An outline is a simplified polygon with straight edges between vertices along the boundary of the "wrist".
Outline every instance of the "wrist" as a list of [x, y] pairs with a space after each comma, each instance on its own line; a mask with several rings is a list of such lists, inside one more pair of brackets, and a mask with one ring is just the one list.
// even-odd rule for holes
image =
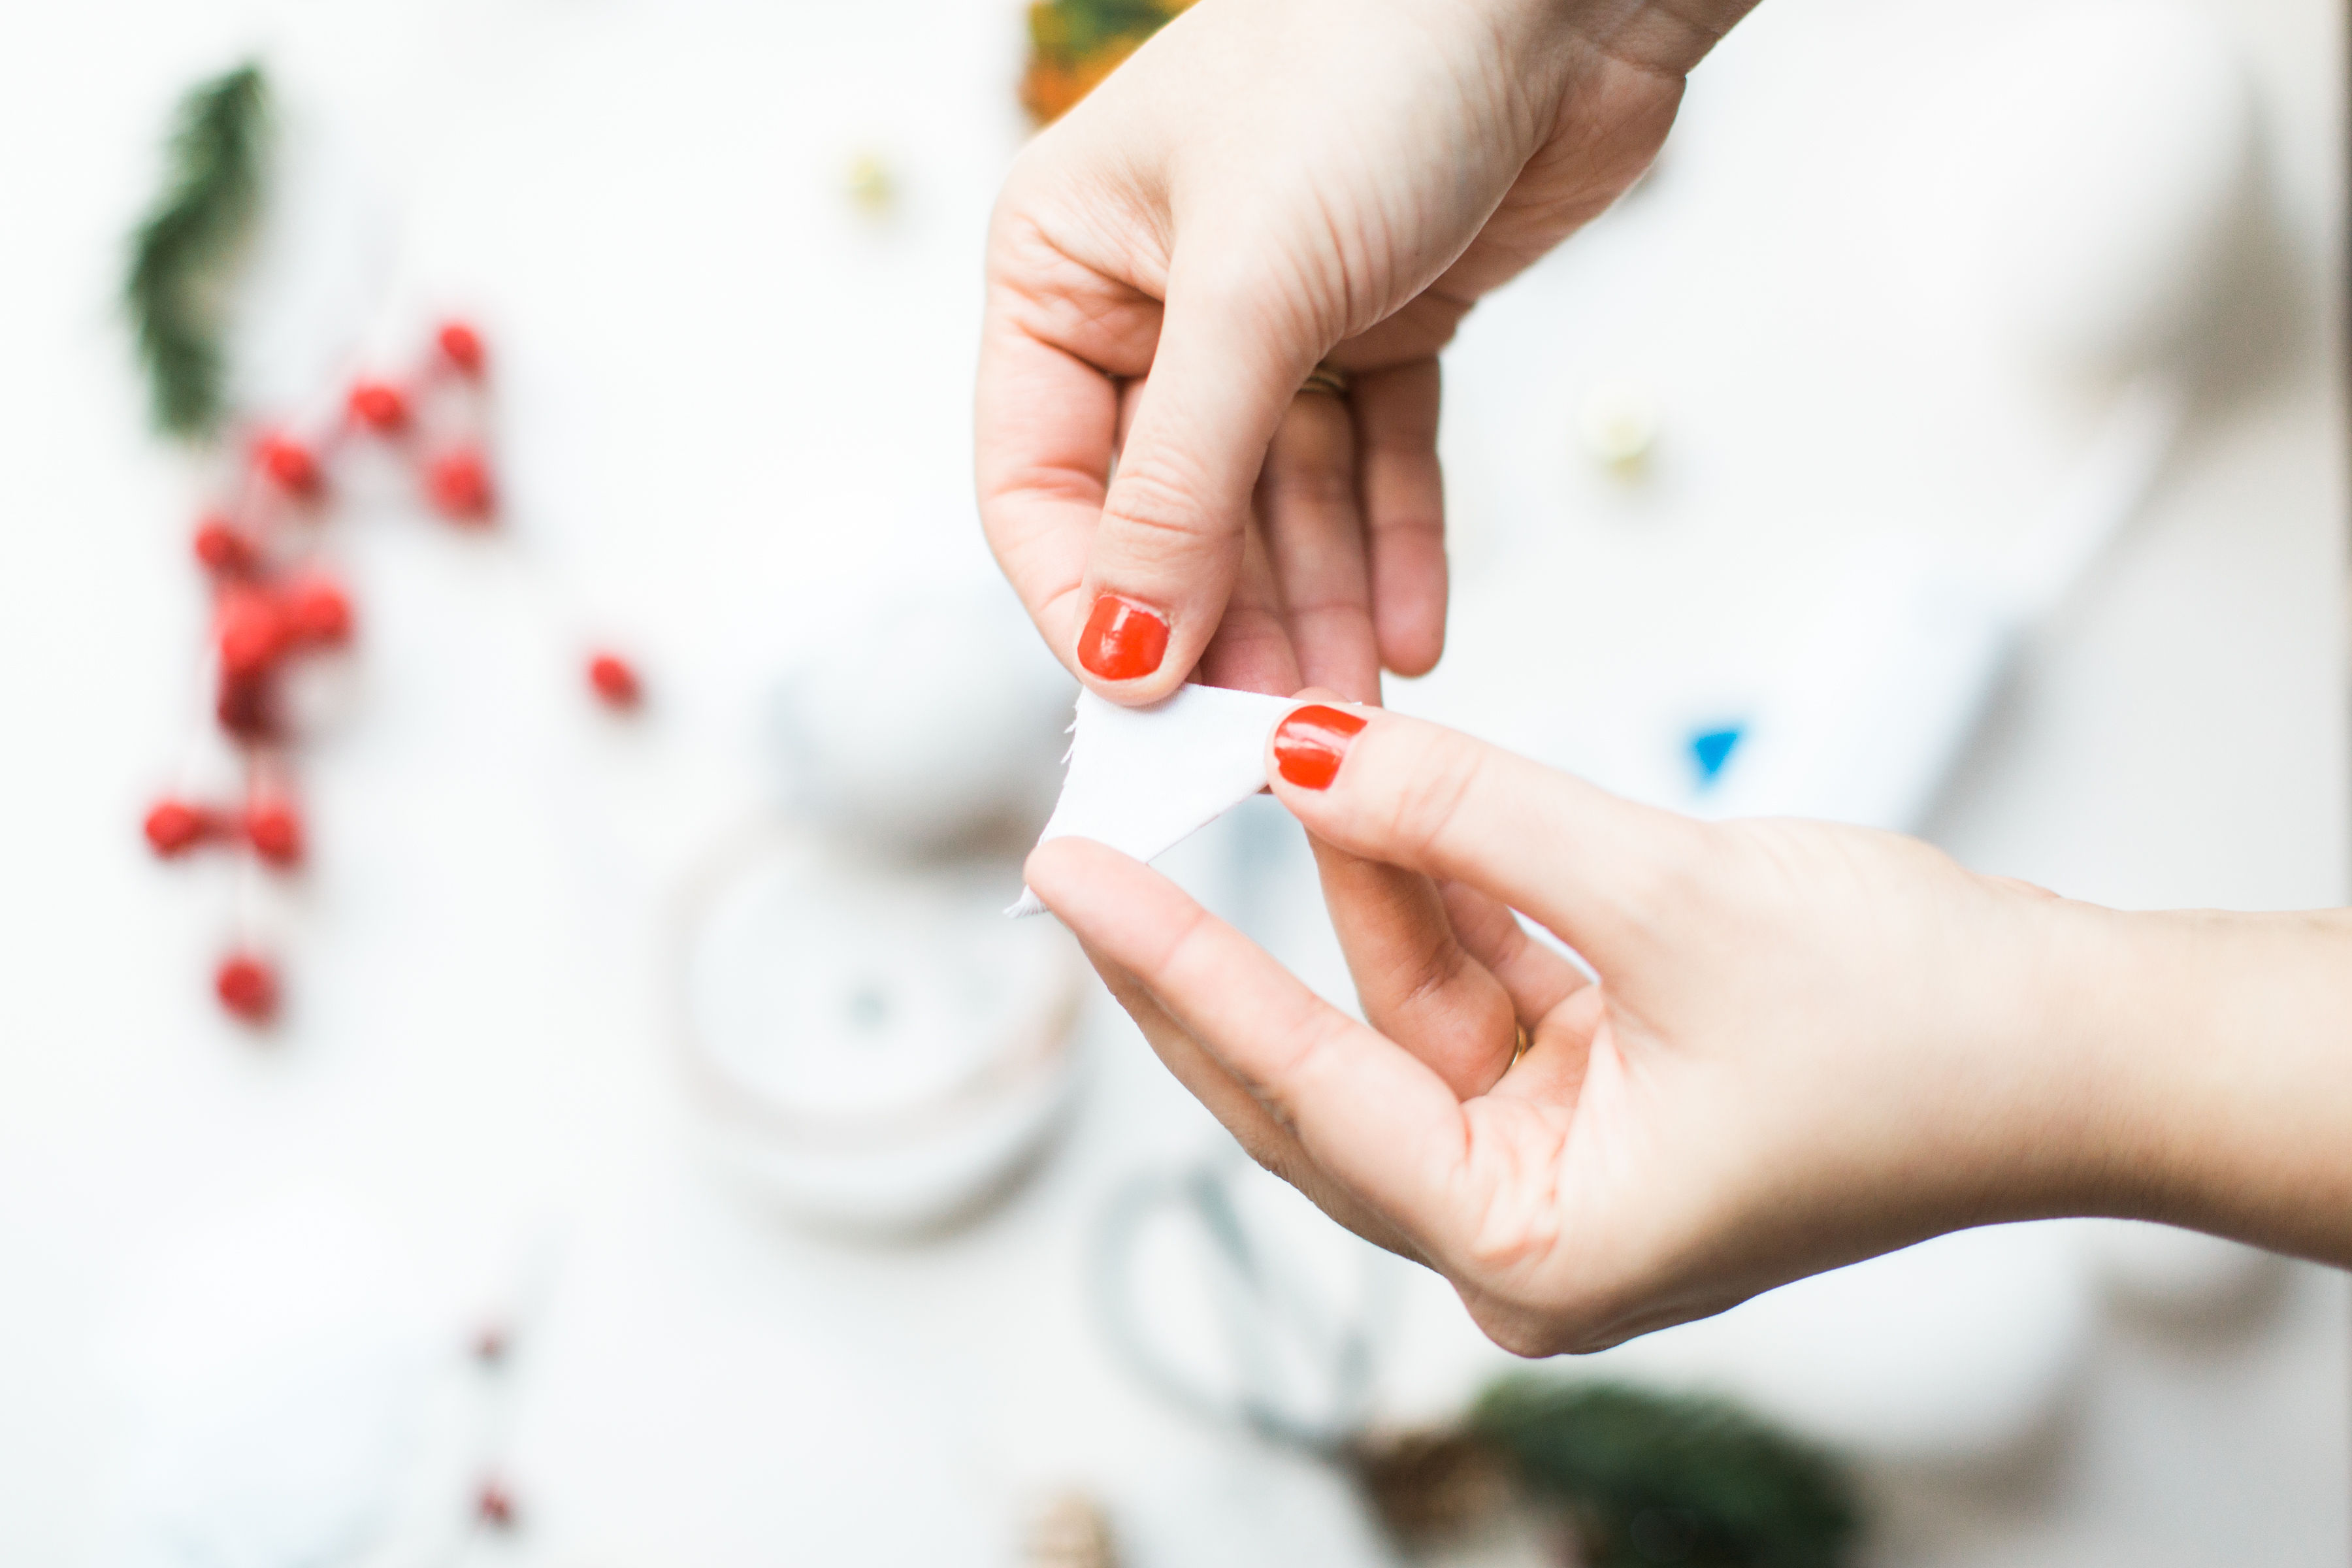
[[2059, 1137], [2073, 1146], [2054, 1212], [2109, 1215], [2180, 1225], [2300, 1255], [2352, 1263], [2352, 916], [2337, 911], [2260, 916], [2202, 910], [2130, 914], [2078, 904], [2060, 906], [2068, 932], [2061, 950], [2072, 973], [2055, 977], [2046, 1048], [2069, 1063], [2068, 1121]]

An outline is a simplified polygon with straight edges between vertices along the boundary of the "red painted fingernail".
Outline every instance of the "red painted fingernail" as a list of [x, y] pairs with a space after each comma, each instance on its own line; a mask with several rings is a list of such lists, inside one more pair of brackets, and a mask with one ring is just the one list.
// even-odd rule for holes
[[1334, 781], [1351, 739], [1364, 729], [1367, 720], [1327, 705], [1315, 704], [1295, 710], [1279, 723], [1272, 742], [1277, 768], [1285, 781], [1305, 789], [1323, 790]]
[[1160, 668], [1169, 639], [1169, 624], [1158, 613], [1129, 600], [1107, 594], [1097, 597], [1078, 642], [1078, 658], [1085, 670], [1106, 681], [1126, 681], [1148, 677]]

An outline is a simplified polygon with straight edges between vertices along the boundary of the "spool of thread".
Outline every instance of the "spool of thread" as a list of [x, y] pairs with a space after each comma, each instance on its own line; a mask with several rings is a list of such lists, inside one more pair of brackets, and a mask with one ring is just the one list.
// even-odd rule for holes
[[1056, 1126], [1077, 1080], [1074, 1040], [1084, 966], [1069, 936], [1053, 922], [1004, 921], [1003, 890], [1018, 870], [1003, 861], [910, 866], [803, 839], [772, 838], [749, 849], [730, 845], [690, 900], [684, 926], [683, 1029], [686, 1070], [719, 1162], [794, 1215], [829, 1228], [894, 1234], [934, 1227], [972, 1211], [1005, 1187]]

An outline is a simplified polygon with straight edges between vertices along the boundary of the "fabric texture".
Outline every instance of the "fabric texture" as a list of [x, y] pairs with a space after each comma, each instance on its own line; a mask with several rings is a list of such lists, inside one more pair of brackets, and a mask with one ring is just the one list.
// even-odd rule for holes
[[[1302, 701], [1189, 683], [1158, 704], [1144, 708], [1123, 708], [1085, 689], [1078, 695], [1064, 787], [1038, 843], [1069, 836], [1093, 839], [1148, 862], [1267, 784], [1264, 754], [1269, 731]], [[1044, 912], [1043, 903], [1024, 886], [1022, 898], [1006, 911], [1017, 918]]]

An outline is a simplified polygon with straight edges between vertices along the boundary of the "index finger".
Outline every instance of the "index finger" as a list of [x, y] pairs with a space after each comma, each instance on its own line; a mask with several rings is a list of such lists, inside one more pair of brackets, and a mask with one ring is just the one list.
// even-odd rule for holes
[[1201, 908], [1167, 879], [1103, 845], [1072, 837], [1042, 844], [1027, 862], [1028, 883], [1087, 944], [1137, 978], [1168, 1014], [1286, 1128], [1314, 1163], [1407, 1237], [1424, 1256], [1434, 1256], [1432, 1238], [1451, 1233], [1448, 1198], [1465, 1165], [1467, 1126], [1460, 1102], [1434, 1072], [1393, 1043], [1324, 1002], [1262, 950]]
[[1078, 595], [1086, 604], [1076, 655], [1087, 684], [1118, 702], [1146, 703], [1166, 697], [1194, 667], [1220, 626], [1244, 559], [1252, 496], [1276, 425], [1314, 355], [1279, 300], [1262, 299], [1260, 285], [1201, 281], [1198, 268], [1172, 271], [1163, 322], [1134, 419], [1106, 495]]
[[1118, 384], [1108, 373], [1041, 331], [1052, 329], [1007, 286], [992, 284], [983, 332], [975, 401], [975, 468], [980, 512], [992, 553], [1023, 601], [1048, 647], [1076, 673], [1073, 652], [1080, 622], [1077, 594], [1107, 489], [1118, 412]]
[[1269, 735], [1270, 787], [1311, 835], [1354, 855], [1467, 885], [1537, 919], [1607, 975], [1613, 964], [1663, 940], [1671, 911], [1707, 875], [1707, 828], [1671, 813], [1634, 803], [1459, 732], [1377, 709], [1315, 705], [1291, 710]]

